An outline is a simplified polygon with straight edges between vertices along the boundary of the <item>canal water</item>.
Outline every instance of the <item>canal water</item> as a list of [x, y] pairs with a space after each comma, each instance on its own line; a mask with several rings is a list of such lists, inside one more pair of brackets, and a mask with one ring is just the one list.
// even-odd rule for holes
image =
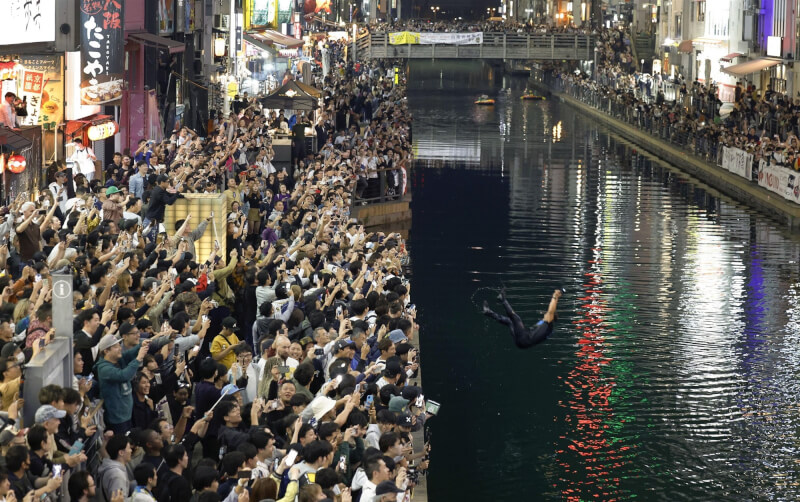
[[[799, 241], [771, 220], [722, 197], [601, 128], [568, 106], [552, 101], [522, 102], [525, 78], [506, 77], [482, 63], [436, 61], [411, 63], [409, 101], [414, 117], [413, 219], [410, 242], [413, 260], [412, 292], [419, 311], [425, 395], [441, 403], [440, 416], [430, 421], [433, 450], [428, 486], [430, 500], [797, 500], [800, 496], [800, 374]], [[485, 298], [497, 309], [496, 289], [505, 284], [511, 303], [526, 322], [538, 321], [555, 287], [565, 286], [555, 330], [547, 342], [525, 351], [516, 349], [506, 328], [483, 317], [478, 307]], [[478, 107], [471, 103], [483, 91], [498, 101], [494, 107]]]

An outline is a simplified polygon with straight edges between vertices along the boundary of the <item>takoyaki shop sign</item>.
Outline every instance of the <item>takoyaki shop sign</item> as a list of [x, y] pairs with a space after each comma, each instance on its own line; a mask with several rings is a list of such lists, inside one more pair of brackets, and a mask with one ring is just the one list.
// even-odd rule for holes
[[85, 105], [103, 105], [116, 106], [120, 104], [123, 88], [124, 56], [124, 0], [78, 0], [80, 7], [81, 52], [81, 103]]

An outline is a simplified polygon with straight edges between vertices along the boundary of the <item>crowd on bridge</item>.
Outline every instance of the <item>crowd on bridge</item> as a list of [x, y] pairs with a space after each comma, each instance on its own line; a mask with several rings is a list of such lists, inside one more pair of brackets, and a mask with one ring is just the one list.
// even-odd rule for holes
[[[401, 233], [370, 231], [350, 216], [352, 205], [377, 190], [377, 172], [385, 168], [387, 188], [402, 193], [411, 156], [411, 117], [406, 105], [404, 80], [395, 81], [392, 64], [343, 62], [335, 52], [336, 70], [318, 79], [322, 109], [313, 125], [305, 115], [263, 110], [259, 102], [242, 96], [204, 139], [185, 127], [160, 143], [143, 138], [134, 149], [118, 153], [99, 177], [76, 169], [95, 154], [76, 139], [75, 172], [61, 164], [52, 166], [49, 183], [36, 194], [22, 193], [0, 211], [0, 495], [6, 502], [51, 500], [240, 502], [270, 500], [405, 501], [427, 469], [429, 446], [412, 440], [431, 417], [419, 384], [418, 325], [406, 273], [410, 258]], [[24, 384], [27, 364], [47, 358], [55, 338], [52, 273], [73, 274], [73, 379], [36, 388]], [[272, 130], [315, 126], [320, 150], [312, 152], [296, 141], [292, 166], [273, 165]], [[167, 227], [164, 211], [194, 193], [216, 194], [223, 199], [226, 226], [217, 229], [215, 214], [191, 214]], [[36, 396], [39, 406], [32, 421], [22, 421], [23, 396]], [[201, 256], [197, 243], [213, 234], [213, 251]]]
[[569, 34], [595, 34], [601, 31], [587, 26], [583, 27], [572, 25], [566, 25], [554, 26], [550, 24], [539, 24], [510, 21], [462, 21], [456, 20], [438, 21], [427, 19], [404, 19], [392, 22], [378, 21], [366, 24], [360, 29], [374, 33], [383, 33], [403, 31], [452, 33], [481, 32], [523, 33], [538, 34], [564, 33]]

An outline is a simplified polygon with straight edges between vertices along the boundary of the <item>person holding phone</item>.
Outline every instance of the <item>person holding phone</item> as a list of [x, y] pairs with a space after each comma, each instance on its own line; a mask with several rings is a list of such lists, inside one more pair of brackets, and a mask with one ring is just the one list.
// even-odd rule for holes
[[120, 434], [124, 433], [131, 428], [131, 419], [133, 408], [133, 391], [131, 387], [131, 381], [142, 363], [149, 347], [149, 339], [145, 340], [140, 344], [124, 352], [119, 340], [114, 335], [108, 334], [103, 336], [97, 346], [99, 359], [96, 365], [96, 370], [101, 396], [104, 400], [106, 413], [105, 418], [108, 429]]
[[553, 331], [553, 324], [557, 317], [556, 311], [558, 302], [563, 290], [559, 289], [555, 290], [547, 310], [542, 319], [531, 329], [525, 327], [520, 317], [516, 314], [506, 298], [505, 293], [505, 288], [502, 288], [498, 296], [498, 300], [502, 303], [506, 310], [508, 317], [496, 313], [489, 308], [488, 302], [484, 301], [483, 306], [483, 314], [509, 327], [515, 344], [522, 349], [529, 348], [546, 340]]

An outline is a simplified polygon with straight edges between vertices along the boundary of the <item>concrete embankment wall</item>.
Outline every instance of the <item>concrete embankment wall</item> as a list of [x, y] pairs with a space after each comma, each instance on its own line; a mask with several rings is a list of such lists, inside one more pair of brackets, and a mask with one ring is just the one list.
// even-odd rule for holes
[[577, 109], [621, 136], [651, 153], [660, 159], [669, 163], [741, 203], [762, 212], [784, 224], [792, 230], [800, 230], [800, 205], [792, 203], [754, 183], [727, 171], [713, 164], [700, 159], [690, 153], [638, 129], [631, 125], [610, 116], [563, 93], [557, 92], [539, 83], [531, 81], [531, 85], [548, 91], [553, 97]]

